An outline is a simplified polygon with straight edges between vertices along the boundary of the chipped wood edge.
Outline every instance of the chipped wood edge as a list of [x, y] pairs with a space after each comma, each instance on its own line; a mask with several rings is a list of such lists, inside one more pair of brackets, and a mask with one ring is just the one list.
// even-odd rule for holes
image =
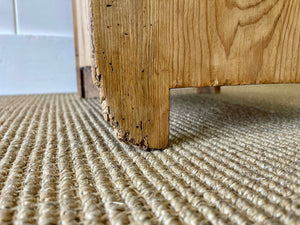
[[115, 119], [111, 114], [110, 107], [108, 103], [105, 94], [104, 96], [102, 77], [103, 75], [98, 71], [97, 62], [97, 58], [96, 49], [94, 43], [94, 26], [92, 6], [92, 0], [89, 0], [89, 15], [91, 27], [90, 31], [91, 41], [91, 57], [92, 65], [91, 65], [93, 81], [94, 84], [97, 88], [99, 92], [99, 96], [102, 110], [102, 114], [105, 121], [109, 123], [114, 129], [117, 139], [125, 143], [133, 145], [140, 147], [145, 150], [150, 150], [149, 145], [147, 139], [147, 137], [145, 137], [139, 142], [136, 141], [131, 135], [129, 131], [127, 131], [120, 127], [119, 122], [115, 120]]

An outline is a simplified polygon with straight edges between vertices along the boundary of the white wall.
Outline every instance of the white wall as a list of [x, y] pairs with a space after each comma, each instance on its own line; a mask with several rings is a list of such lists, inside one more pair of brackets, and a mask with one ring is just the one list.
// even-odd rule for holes
[[51, 93], [72, 92], [76, 92], [75, 58], [74, 53], [71, 0], [0, 0], [0, 95], [23, 94]]

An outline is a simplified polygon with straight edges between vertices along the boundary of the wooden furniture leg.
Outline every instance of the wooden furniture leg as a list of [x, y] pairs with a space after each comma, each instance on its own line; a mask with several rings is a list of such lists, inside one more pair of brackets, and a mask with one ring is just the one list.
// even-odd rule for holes
[[95, 86], [93, 85], [91, 68], [92, 62], [91, 39], [91, 34], [89, 30], [90, 27], [89, 4], [88, 0], [72, 0], [73, 21], [74, 39], [75, 49], [76, 69], [77, 91], [78, 95], [82, 98], [94, 98], [99, 96], [99, 92]]
[[168, 144], [169, 124], [169, 88], [235, 85], [300, 82], [300, 0], [260, 0], [250, 1], [228, 0], [100, 0], [91, 0], [93, 47], [95, 62], [93, 80], [99, 88], [105, 117], [115, 128], [119, 137], [124, 141], [147, 148], [166, 148]]

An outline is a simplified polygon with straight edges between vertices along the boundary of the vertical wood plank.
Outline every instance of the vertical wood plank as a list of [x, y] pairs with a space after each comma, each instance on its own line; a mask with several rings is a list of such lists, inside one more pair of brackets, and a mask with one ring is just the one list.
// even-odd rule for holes
[[89, 0], [72, 0], [73, 21], [74, 37], [75, 52], [76, 64], [76, 69], [77, 91], [78, 95], [83, 98], [91, 98], [98, 97], [99, 95], [97, 88], [93, 85], [90, 84], [93, 82], [91, 69], [92, 61], [91, 37], [90, 28], [91, 28], [89, 12], [90, 8], [89, 7]]

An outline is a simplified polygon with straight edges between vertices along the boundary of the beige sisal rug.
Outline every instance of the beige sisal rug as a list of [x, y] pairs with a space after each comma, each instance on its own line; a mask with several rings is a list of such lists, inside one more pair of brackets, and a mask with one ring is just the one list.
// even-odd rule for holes
[[74, 94], [39, 95], [31, 96], [0, 96], [0, 224], [171, 224], [300, 224], [300, 85], [270, 85], [262, 86], [223, 88], [220, 95], [194, 94], [189, 91], [173, 93], [171, 99], [170, 130], [170, 147], [164, 151], [145, 152], [115, 140], [112, 128], [103, 121], [98, 99], [81, 100]]

